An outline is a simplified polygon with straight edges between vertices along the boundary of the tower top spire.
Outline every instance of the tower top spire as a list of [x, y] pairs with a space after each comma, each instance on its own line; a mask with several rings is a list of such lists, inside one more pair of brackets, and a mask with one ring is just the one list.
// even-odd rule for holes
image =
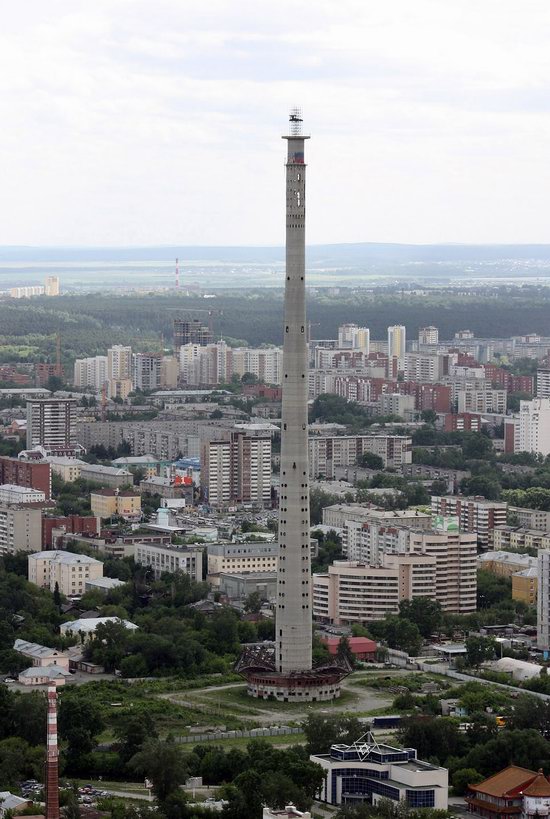
[[302, 136], [302, 128], [303, 120], [302, 113], [301, 109], [297, 107], [293, 107], [290, 111], [289, 117], [290, 127], [290, 134], [293, 136]]

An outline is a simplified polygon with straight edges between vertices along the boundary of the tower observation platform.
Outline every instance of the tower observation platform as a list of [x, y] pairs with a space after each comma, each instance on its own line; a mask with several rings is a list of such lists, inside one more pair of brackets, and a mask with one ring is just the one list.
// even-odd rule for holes
[[352, 669], [346, 662], [337, 658], [315, 666], [312, 662], [312, 611], [308, 447], [308, 361], [305, 298], [305, 189], [306, 169], [304, 151], [305, 140], [310, 138], [302, 133], [302, 118], [299, 109], [292, 109], [290, 116], [290, 133], [283, 137], [287, 142], [286, 181], [286, 261], [284, 307], [279, 529], [279, 548], [277, 578], [276, 630], [274, 643], [245, 648], [236, 665], [236, 670], [246, 678], [250, 696], [292, 701], [308, 701], [331, 700], [340, 695], [340, 682]]

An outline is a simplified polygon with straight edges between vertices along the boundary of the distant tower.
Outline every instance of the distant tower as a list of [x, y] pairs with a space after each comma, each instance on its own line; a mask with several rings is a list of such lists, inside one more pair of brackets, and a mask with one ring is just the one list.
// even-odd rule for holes
[[175, 285], [176, 289], [179, 289], [180, 284], [179, 271], [179, 258], [176, 258], [175, 277]]
[[304, 141], [310, 137], [302, 135], [302, 119], [299, 109], [293, 109], [290, 115], [290, 135], [283, 137], [287, 141], [286, 184], [286, 272], [285, 276], [280, 483], [279, 542], [275, 651], [262, 647], [258, 650], [245, 650], [235, 667], [247, 678], [249, 695], [260, 697], [272, 696], [285, 701], [329, 700], [340, 695], [340, 680], [351, 670], [344, 660], [314, 668], [312, 664], [312, 615], [308, 454], [308, 360], [305, 301], [305, 182]]
[[45, 800], [46, 804], [45, 819], [59, 819], [60, 815], [59, 804], [59, 755], [57, 731], [57, 696], [55, 683], [49, 683], [47, 694], [47, 738], [45, 784]]

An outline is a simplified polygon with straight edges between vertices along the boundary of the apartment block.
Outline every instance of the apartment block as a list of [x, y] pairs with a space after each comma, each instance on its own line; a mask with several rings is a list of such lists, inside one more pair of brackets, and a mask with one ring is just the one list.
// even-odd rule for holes
[[18, 552], [33, 552], [42, 548], [42, 509], [34, 507], [0, 504], [0, 555], [7, 554], [14, 554]]
[[510, 577], [516, 573], [537, 566], [537, 558], [529, 555], [512, 552], [500, 551], [494, 551], [486, 552], [478, 555], [477, 562], [478, 568], [484, 570], [501, 577]]
[[439, 331], [437, 327], [431, 326], [419, 328], [418, 335], [418, 341], [419, 345], [432, 344], [438, 344], [439, 340]]
[[457, 390], [457, 411], [460, 413], [482, 413], [505, 414], [507, 405], [507, 390], [495, 389], [489, 386], [482, 380], [477, 381], [471, 380]]
[[206, 428], [201, 433], [201, 490], [205, 499], [210, 505], [220, 507], [236, 503], [241, 504], [252, 504], [266, 507], [271, 505], [271, 434], [247, 432], [243, 430]]
[[245, 543], [221, 543], [207, 544], [207, 568], [209, 579], [221, 573], [246, 574], [252, 572], [269, 572], [277, 570], [278, 560], [278, 543], [270, 542], [249, 542]]
[[132, 350], [131, 346], [115, 345], [107, 350], [107, 374], [108, 380], [120, 381], [123, 380], [131, 380], [132, 374]]
[[18, 486], [25, 487], [43, 492], [47, 500], [51, 497], [51, 469], [50, 465], [47, 461], [43, 460], [28, 461], [16, 458], [5, 456], [0, 456], [0, 484], [13, 484]]
[[203, 578], [203, 551], [198, 548], [189, 547], [167, 546], [151, 543], [136, 543], [134, 559], [140, 565], [147, 566], [152, 569], [157, 579], [165, 572], [172, 573], [183, 573], [189, 575], [193, 581], [201, 582]]
[[411, 530], [408, 536], [408, 553], [432, 556], [436, 562], [436, 583], [435, 600], [440, 603], [443, 610], [458, 614], [466, 614], [476, 611], [477, 603], [477, 539], [475, 533], [462, 533], [450, 531]]
[[174, 343], [174, 350], [177, 352], [182, 345], [193, 344], [204, 346], [212, 343], [212, 332], [208, 326], [196, 319], [190, 321], [185, 319], [180, 319], [176, 318], [173, 323]]
[[550, 454], [550, 398], [535, 398], [530, 401], [520, 400], [519, 425], [519, 451], [541, 454], [545, 456]]
[[338, 329], [338, 347], [342, 349], [346, 348], [363, 350], [368, 355], [370, 343], [370, 330], [364, 327], [360, 327], [356, 324], [352, 323], [347, 323], [342, 325]]
[[99, 391], [108, 380], [108, 356], [96, 356], [82, 359], [76, 359], [74, 363], [74, 371], [73, 380], [75, 386], [83, 388], [90, 387]]
[[46, 499], [45, 493], [41, 491], [11, 484], [2, 484], [0, 487], [0, 505], [5, 504], [15, 504], [44, 503]]
[[492, 530], [497, 526], [502, 526], [506, 524], [507, 512], [507, 504], [504, 502], [490, 501], [480, 497], [446, 496], [438, 497], [432, 496], [431, 502], [432, 516], [440, 519], [457, 517], [460, 531], [477, 534], [478, 545], [484, 549], [488, 548]]
[[379, 565], [369, 566], [355, 562], [335, 561], [326, 574], [313, 574], [313, 616], [317, 621], [339, 625], [346, 625], [384, 619], [385, 613], [397, 613], [400, 601], [423, 597], [435, 598], [436, 580], [436, 560], [429, 555], [383, 555]]
[[364, 453], [370, 452], [381, 457], [384, 467], [400, 468], [401, 466], [412, 462], [412, 439], [408, 436], [372, 435], [370, 436], [310, 436], [309, 441], [309, 469], [310, 477], [315, 478], [321, 475], [328, 479], [334, 479], [334, 471], [336, 467], [355, 465]]
[[161, 387], [162, 353], [137, 353], [132, 355], [132, 385], [134, 390], [139, 390], [143, 392], [152, 392], [157, 390]]
[[406, 350], [406, 328], [402, 325], [388, 326], [388, 345], [387, 343], [388, 358], [391, 362], [394, 358], [397, 362], [399, 371], [403, 369]]
[[508, 511], [509, 515], [514, 518], [518, 526], [534, 530], [550, 531], [550, 511], [543, 511], [519, 507], [509, 506]]
[[64, 482], [72, 482], [80, 478], [81, 468], [86, 462], [76, 458], [57, 456], [49, 456], [48, 460], [52, 473], [57, 474]]
[[80, 477], [84, 480], [90, 481], [104, 487], [119, 488], [129, 485], [133, 485], [133, 478], [132, 473], [125, 469], [105, 466], [100, 464], [90, 464], [84, 463], [80, 469]]
[[51, 549], [55, 540], [65, 534], [85, 535], [92, 537], [99, 535], [101, 522], [100, 519], [92, 516], [69, 515], [69, 516], [42, 517], [42, 544], [44, 548]]
[[93, 515], [102, 519], [108, 518], [117, 515], [127, 520], [132, 520], [137, 521], [141, 519], [141, 497], [138, 492], [132, 490], [120, 491], [116, 489], [97, 489], [90, 493], [91, 510]]
[[47, 588], [53, 592], [57, 586], [60, 593], [67, 597], [82, 595], [85, 591], [86, 581], [98, 579], [103, 577], [103, 566], [102, 562], [86, 555], [76, 554], [65, 551], [52, 550], [48, 551], [41, 551], [28, 556], [28, 581], [42, 588]]
[[541, 550], [538, 555], [537, 575], [538, 587], [537, 612], [537, 644], [540, 649], [546, 650], [550, 650], [550, 550]]
[[405, 380], [409, 381], [425, 383], [434, 383], [439, 381], [448, 374], [449, 360], [449, 356], [435, 354], [423, 353], [406, 353], [404, 357], [404, 372]]
[[27, 449], [33, 449], [41, 447], [47, 450], [70, 450], [76, 447], [75, 427], [76, 415], [76, 398], [66, 398], [60, 399], [50, 398], [48, 399], [35, 399], [27, 401]]

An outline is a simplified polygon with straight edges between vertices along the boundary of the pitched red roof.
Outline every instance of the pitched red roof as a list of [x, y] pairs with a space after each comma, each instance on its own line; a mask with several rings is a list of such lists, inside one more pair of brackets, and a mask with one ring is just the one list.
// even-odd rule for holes
[[477, 784], [473, 784], [468, 786], [471, 791], [490, 795], [494, 797], [503, 797], [513, 792], [520, 793], [537, 777], [537, 773], [528, 769], [511, 765], [498, 773]]
[[550, 783], [544, 774], [541, 768], [536, 777], [523, 791], [523, 795], [537, 797], [550, 797]]
[[[351, 650], [354, 654], [372, 653], [376, 651], [377, 645], [375, 641], [365, 637], [349, 637], [348, 639]], [[336, 655], [340, 641], [340, 637], [332, 637], [324, 636], [320, 639], [327, 645], [330, 655]]]

